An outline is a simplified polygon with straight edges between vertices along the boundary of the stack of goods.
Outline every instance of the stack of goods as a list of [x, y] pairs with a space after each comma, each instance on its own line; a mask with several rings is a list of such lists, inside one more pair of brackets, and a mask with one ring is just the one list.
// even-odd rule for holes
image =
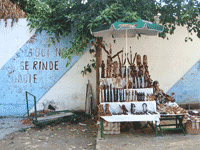
[[146, 101], [155, 101], [155, 95], [151, 94], [147, 94], [146, 99]]
[[189, 113], [187, 123], [185, 124], [185, 128], [186, 134], [200, 134], [200, 126], [199, 128], [200, 124], [199, 126], [200, 118], [200, 113], [197, 111], [188, 111], [188, 115]]
[[186, 110], [182, 108], [177, 105], [176, 106], [176, 102], [174, 105], [170, 106], [166, 103], [162, 104], [157, 105], [157, 111], [161, 114], [187, 114], [188, 113], [187, 110]]

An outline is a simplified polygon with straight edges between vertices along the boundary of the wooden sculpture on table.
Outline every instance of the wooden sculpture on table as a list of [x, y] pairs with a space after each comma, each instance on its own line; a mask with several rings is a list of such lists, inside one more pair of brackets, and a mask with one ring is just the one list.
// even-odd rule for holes
[[131, 103], [131, 114], [135, 114], [136, 112], [136, 108], [135, 104]]
[[142, 79], [144, 75], [144, 68], [142, 64], [140, 64], [138, 74], [139, 80], [140, 88], [144, 88], [143, 87], [142, 83], [143, 84], [142, 80], [144, 79]]
[[148, 66], [147, 59], [147, 55], [143, 55], [143, 63], [144, 67], [147, 66]]
[[144, 87], [146, 88], [147, 87], [151, 87], [151, 83], [152, 85], [151, 81], [150, 83], [151, 79], [149, 73], [148, 64], [147, 59], [147, 55], [144, 55], [143, 58], [143, 65], [145, 70], [144, 75]]
[[146, 81], [148, 81], [150, 77], [148, 69], [148, 66], [145, 66], [144, 80], [144, 84], [145, 88], [148, 87], [148, 82]]
[[[127, 69], [125, 65], [126, 63], [126, 58], [127, 60], [126, 56], [126, 52], [125, 55], [125, 59], [123, 63], [123, 54], [122, 55], [122, 60], [123, 64], [122, 62], [122, 67], [126, 68], [124, 70], [124, 75], [122, 76], [126, 77], [126, 69]], [[128, 55], [127, 54], [127, 56], [128, 56]]]
[[105, 64], [103, 60], [102, 59], [101, 68], [102, 68], [101, 71], [102, 69], [101, 74], [101, 78], [105, 78]]
[[118, 63], [116, 60], [113, 64], [113, 75], [114, 73], [113, 77], [116, 78], [117, 76]]
[[112, 60], [111, 56], [108, 55], [107, 58], [107, 67], [106, 72], [107, 76], [105, 77], [110, 78], [111, 78], [111, 72]]
[[[125, 83], [126, 81], [126, 79], [128, 79], [128, 89], [131, 89], [132, 87], [132, 83], [130, 79], [128, 78], [125, 78]], [[123, 88], [126, 89], [126, 85], [125, 84]]]
[[152, 88], [153, 87], [152, 82], [153, 80], [150, 78], [150, 74], [149, 77], [147, 80], [147, 86], [148, 88]]
[[98, 118], [100, 121], [100, 116], [105, 116], [104, 109], [103, 110], [103, 105], [101, 103], [98, 107]]
[[101, 94], [100, 92], [101, 96], [101, 102], [104, 102], [103, 97], [103, 93], [104, 87], [103, 86], [103, 82], [104, 81], [100, 80], [100, 86]]
[[[119, 54], [124, 51], [122, 50], [116, 54], [112, 57], [112, 52], [111, 43], [110, 46], [110, 51], [107, 51], [104, 45], [101, 43], [101, 46], [103, 49], [107, 54], [107, 65], [106, 72], [107, 78], [111, 78], [112, 77], [111, 72], [112, 65], [113, 63], [112, 61], [117, 55], [119, 59]], [[120, 61], [119, 62], [120, 64]]]
[[123, 114], [125, 115], [129, 115], [127, 113], [128, 111], [125, 106], [125, 105], [120, 106], [121, 105], [119, 105], [121, 109], [123, 110]]
[[141, 62], [141, 57], [138, 53], [137, 57], [137, 61], [136, 59], [137, 63], [137, 67], [139, 68], [140, 67], [142, 63]]
[[105, 116], [112, 116], [112, 115], [109, 109], [109, 104], [105, 104]]
[[136, 52], [133, 61], [132, 58], [132, 51], [130, 51], [130, 60], [131, 60], [130, 62], [128, 57], [127, 59], [130, 66], [130, 74], [133, 79], [133, 83], [132, 88], [135, 88], [139, 86], [137, 81], [138, 75], [137, 69], [135, 63], [135, 61], [137, 54]]
[[122, 79], [118, 73], [115, 81], [114, 80], [113, 87], [118, 88], [123, 88], [122, 81]]

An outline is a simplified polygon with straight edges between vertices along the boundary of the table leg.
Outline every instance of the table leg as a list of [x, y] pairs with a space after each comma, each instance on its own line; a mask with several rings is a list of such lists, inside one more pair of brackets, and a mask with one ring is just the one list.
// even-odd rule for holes
[[101, 139], [103, 139], [103, 119], [101, 117], [101, 121], [100, 125], [101, 127], [100, 126], [101, 130]]
[[155, 136], [157, 136], [158, 132], [158, 128], [157, 121], [154, 123], [156, 124], [155, 127]]
[[184, 130], [182, 120], [183, 120], [183, 116], [180, 116], [179, 119], [179, 125], [182, 129], [184, 136], [186, 135]]

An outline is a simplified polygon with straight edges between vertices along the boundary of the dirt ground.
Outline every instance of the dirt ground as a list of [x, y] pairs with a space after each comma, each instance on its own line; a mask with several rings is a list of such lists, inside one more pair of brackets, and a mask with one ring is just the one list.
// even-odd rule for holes
[[61, 150], [81, 150], [85, 149], [90, 150], [95, 150], [96, 145], [97, 129], [96, 120], [93, 120], [89, 117], [84, 116], [86, 115], [82, 115], [77, 123], [62, 122], [44, 126], [42, 129], [35, 128], [31, 128], [12, 133], [12, 134], [5, 136], [5, 138], [1, 140], [0, 141], [0, 149], [3, 150], [16, 150], [35, 149], [40, 150], [49, 149], [54, 150], [52, 149]]

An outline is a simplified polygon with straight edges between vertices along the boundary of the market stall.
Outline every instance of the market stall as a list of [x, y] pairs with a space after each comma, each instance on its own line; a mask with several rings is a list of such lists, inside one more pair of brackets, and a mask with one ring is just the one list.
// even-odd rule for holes
[[[104, 33], [109, 33], [113, 38], [122, 37], [126, 37], [126, 45], [125, 52], [123, 47], [114, 55], [112, 55], [112, 46], [110, 43], [110, 50], [107, 50], [103, 44], [101, 46], [107, 55], [107, 60], [102, 60], [101, 65], [99, 69], [100, 90], [99, 99], [98, 114], [101, 119], [101, 136], [103, 139], [103, 134], [120, 134], [120, 129], [119, 122], [139, 122], [144, 121], [149, 123], [157, 136], [157, 129], [159, 126], [162, 136], [164, 129], [161, 128], [160, 121], [165, 119], [176, 119], [176, 129], [182, 129], [185, 135], [182, 122], [183, 117], [179, 117], [187, 113], [186, 111], [178, 110], [174, 113], [175, 118], [171, 116], [172, 111], [168, 111], [171, 106], [163, 113], [161, 107], [161, 106], [167, 102], [172, 102], [176, 105], [169, 95], [164, 95], [162, 91], [158, 88], [153, 87], [153, 83], [149, 71], [148, 66], [147, 55], [142, 56], [136, 52], [133, 59], [133, 54], [131, 49], [131, 45], [128, 49], [127, 38], [132, 37], [144, 35], [155, 36], [164, 29], [163, 27], [147, 21], [142, 20], [138, 20], [138, 22], [129, 23], [117, 22], [111, 25], [111, 28], [103, 31], [98, 31], [92, 32], [95, 37], [103, 37]], [[115, 57], [118, 58], [118, 61], [114, 61]], [[151, 122], [156, 122], [155, 127]], [[165, 97], [165, 100], [163, 101], [162, 97]], [[103, 62], [107, 62], [106, 64]]]

